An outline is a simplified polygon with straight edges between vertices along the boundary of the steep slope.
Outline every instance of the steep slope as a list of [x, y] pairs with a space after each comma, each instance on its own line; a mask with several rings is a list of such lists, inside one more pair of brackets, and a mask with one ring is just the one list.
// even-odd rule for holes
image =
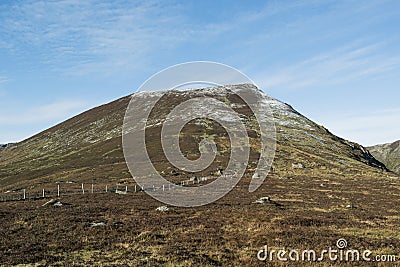
[[[97, 178], [100, 172], [102, 177], [118, 178], [122, 176], [128, 177], [121, 147], [121, 137], [122, 121], [126, 107], [129, 102], [129, 96], [85, 112], [62, 123], [4, 150], [0, 154], [0, 185], [3, 186], [12, 184], [16, 185], [20, 183], [31, 185], [50, 182], [71, 180], [76, 181], [90, 181]], [[124, 175], [120, 174], [125, 171]]]
[[[121, 136], [123, 120], [126, 108], [130, 100], [128, 96], [85, 112], [60, 124], [0, 152], [0, 189], [31, 187], [57, 181], [87, 182], [85, 181], [110, 182], [132, 181], [122, 153]], [[326, 129], [303, 116], [290, 106], [266, 95], [262, 101], [271, 106], [277, 131], [277, 148], [275, 160], [273, 164], [274, 174], [281, 177], [310, 176], [322, 177], [327, 176], [386, 176], [386, 167], [378, 161], [363, 147], [335, 136]], [[163, 154], [160, 139], [161, 124], [171, 109], [178, 104], [190, 98], [202, 96], [211, 96], [228, 104], [245, 118], [251, 146], [250, 163], [247, 170], [248, 176], [253, 174], [259, 154], [259, 130], [253, 114], [240, 98], [229, 89], [233, 87], [259, 90], [251, 85], [235, 85], [226, 87], [198, 89], [183, 91], [168, 91], [159, 101], [158, 110], [153, 110], [149, 126], [146, 130], [148, 152], [157, 169], [170, 179], [180, 179], [190, 175], [176, 169], [168, 162]], [[214, 175], [216, 170], [224, 169], [229, 158], [230, 152], [228, 135], [217, 123], [207, 120], [192, 122], [185, 126], [180, 142], [182, 152], [189, 158], [195, 158], [199, 155], [198, 144], [204, 135], [212, 136], [216, 142], [219, 153], [215, 161], [202, 175]], [[152, 92], [140, 94], [145, 100]]]
[[391, 143], [373, 146], [368, 148], [372, 155], [380, 161], [384, 163], [387, 167], [388, 168], [394, 172], [400, 174], [400, 140], [395, 142]]

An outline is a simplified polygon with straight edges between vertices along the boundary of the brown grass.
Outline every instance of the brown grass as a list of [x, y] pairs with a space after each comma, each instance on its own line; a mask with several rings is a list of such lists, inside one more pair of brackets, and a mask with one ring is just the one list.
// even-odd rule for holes
[[[112, 265], [143, 266], [264, 266], [265, 262], [258, 262], [256, 254], [265, 244], [271, 248], [314, 249], [321, 249], [335, 246], [337, 239], [345, 238], [352, 249], [370, 249], [375, 253], [400, 254], [400, 238], [398, 231], [400, 224], [400, 212], [395, 208], [400, 204], [397, 186], [400, 181], [388, 181], [371, 177], [361, 185], [352, 179], [331, 178], [322, 189], [316, 179], [297, 177], [292, 180], [287, 180], [270, 177], [259, 190], [252, 194], [247, 193], [248, 179], [244, 179], [234, 191], [215, 203], [197, 208], [180, 208], [172, 207], [169, 212], [161, 213], [154, 210], [161, 204], [142, 192], [123, 196], [112, 194], [92, 194], [62, 197], [62, 201], [73, 205], [58, 207], [49, 206], [41, 207], [45, 200], [1, 203], [0, 257], [2, 265], [25, 264], [52, 265], [90, 265], [107, 266]], [[262, 196], [268, 196], [283, 206], [271, 204], [253, 204], [252, 202]], [[90, 228], [90, 222], [105, 222], [107, 226]], [[314, 266], [329, 266], [337, 264], [327, 261]], [[284, 266], [298, 266], [298, 263], [288, 263]], [[272, 265], [283, 266], [280, 262], [274, 261]], [[347, 203], [354, 205], [352, 209], [346, 208]], [[337, 196], [330, 199], [329, 194]], [[369, 188], [375, 188], [367, 193]]]

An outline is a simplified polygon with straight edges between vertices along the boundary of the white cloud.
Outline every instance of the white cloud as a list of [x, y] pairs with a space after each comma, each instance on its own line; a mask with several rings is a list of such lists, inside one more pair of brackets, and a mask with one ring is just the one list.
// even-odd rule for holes
[[0, 144], [14, 143], [17, 142], [21, 141], [31, 136], [35, 133], [31, 130], [21, 130], [13, 129], [15, 130], [5, 131], [1, 131], [0, 134]]
[[5, 94], [6, 96], [6, 91], [2, 89], [2, 85], [11, 81], [12, 80], [5, 76], [1, 76], [0, 74], [0, 97], [4, 96]]
[[0, 84], [2, 84], [10, 81], [10, 79], [5, 76], [0, 76]]
[[93, 104], [78, 100], [65, 100], [61, 101], [34, 107], [26, 108], [12, 112], [9, 110], [0, 110], [0, 143], [17, 142], [25, 139], [49, 127], [49, 125], [54, 125], [61, 122], [90, 108]]
[[65, 100], [58, 102], [49, 104], [30, 108], [17, 112], [7, 113], [3, 111], [0, 115], [0, 127], [7, 125], [10, 126], [19, 126], [30, 125], [40, 123], [53, 123], [57, 121], [66, 119], [73, 115], [75, 115], [79, 112], [84, 111], [89, 105], [85, 102], [77, 100]]
[[347, 114], [338, 115], [334, 118], [326, 119], [323, 126], [325, 126], [336, 134], [347, 139], [358, 142], [366, 146], [376, 145], [376, 144], [393, 142], [400, 139], [400, 124], [398, 123], [400, 120], [400, 109], [392, 109], [388, 110], [367, 112], [360, 114]]
[[400, 56], [386, 56], [378, 51], [384, 49], [383, 43], [371, 44], [373, 45], [359, 46], [354, 47], [350, 46], [342, 47], [333, 51], [318, 55], [311, 58], [282, 69], [278, 71], [267, 70], [260, 74], [256, 75], [255, 80], [262, 88], [290, 90], [300, 89], [320, 84], [338, 84], [344, 82], [386, 73], [400, 67]]
[[163, 3], [153, 1], [113, 3], [109, 2], [62, 0], [60, 1], [39, 1], [20, 3], [15, 4], [9, 13], [0, 15], [4, 15], [0, 27], [0, 35], [3, 31], [8, 38], [2, 41], [9, 50], [16, 51], [16, 56], [23, 57], [27, 53], [37, 55], [42, 63], [46, 63], [52, 70], [64, 72], [76, 75], [85, 75], [89, 73], [99, 73], [106, 74], [124, 71], [129, 67], [143, 68], [146, 57], [154, 48], [167, 48], [185, 36], [176, 32], [180, 25], [179, 16], [174, 14], [174, 7], [168, 6], [168, 13], [164, 11]]

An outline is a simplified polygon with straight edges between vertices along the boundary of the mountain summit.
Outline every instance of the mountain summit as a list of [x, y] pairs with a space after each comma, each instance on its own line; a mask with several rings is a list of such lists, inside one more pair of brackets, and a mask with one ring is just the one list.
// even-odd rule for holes
[[[38, 185], [58, 181], [86, 182], [91, 181], [113, 181], [118, 182], [130, 179], [123, 154], [121, 142], [123, 119], [131, 97], [127, 96], [110, 103], [94, 108], [21, 142], [0, 151], [0, 187], [5, 188], [20, 188], [24, 186], [34, 187]], [[272, 175], [287, 178], [299, 176], [310, 177], [341, 176], [345, 177], [378, 176], [386, 176], [386, 166], [376, 159], [362, 146], [335, 136], [326, 129], [303, 116], [289, 105], [265, 95], [262, 100], [271, 107], [277, 133], [277, 146]], [[249, 136], [251, 149], [250, 160], [246, 173], [252, 176], [260, 153], [259, 129], [250, 108], [233, 92], [231, 88], [245, 88], [258, 91], [252, 84], [235, 85], [179, 91], [175, 90], [164, 91], [156, 109], [152, 111], [146, 130], [146, 142], [149, 155], [157, 170], [165, 176], [177, 179], [191, 175], [175, 168], [166, 160], [159, 137], [162, 125], [168, 113], [178, 104], [191, 98], [203, 96], [213, 97], [225, 103], [243, 116]], [[216, 121], [202, 119], [190, 122], [183, 129], [180, 137], [181, 151], [188, 158], [194, 159], [199, 156], [198, 145], [204, 136], [212, 137], [217, 145], [218, 153], [215, 161], [208, 169], [203, 171], [200, 175], [214, 175], [225, 167], [230, 156], [229, 139], [223, 128]], [[144, 101], [155, 92], [139, 92]]]

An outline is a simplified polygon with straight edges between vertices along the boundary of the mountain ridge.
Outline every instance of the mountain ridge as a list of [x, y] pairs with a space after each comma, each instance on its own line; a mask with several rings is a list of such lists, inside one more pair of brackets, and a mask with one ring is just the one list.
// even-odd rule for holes
[[381, 144], [369, 147], [368, 148], [372, 155], [376, 158], [382, 162], [391, 170], [396, 173], [400, 174], [400, 140], [391, 143]]
[[[0, 186], [4, 188], [30, 186], [35, 186], [52, 182], [70, 180], [78, 182], [95, 181], [110, 181], [117, 182], [129, 180], [131, 176], [128, 172], [123, 154], [121, 141], [123, 120], [131, 95], [119, 99], [84, 112], [2, 151], [0, 155]], [[334, 135], [324, 127], [313, 122], [297, 111], [291, 106], [273, 98], [265, 95], [263, 101], [271, 107], [277, 132], [277, 147], [275, 160], [273, 164], [274, 175], [285, 177], [308, 176], [327, 176], [331, 175], [342, 176], [387, 176], [387, 168], [370, 154], [367, 149], [360, 145], [343, 139]], [[247, 173], [253, 173], [259, 152], [256, 123], [252, 114], [239, 98], [225, 87], [208, 88], [179, 91], [166, 91], [160, 101], [160, 111], [154, 113], [155, 117], [149, 119], [162, 122], [170, 108], [179, 103], [192, 97], [211, 96], [224, 101], [246, 118], [250, 135], [251, 151], [250, 162]], [[154, 141], [149, 152], [154, 158], [155, 165], [168, 176], [181, 177], [189, 175], [173, 168], [163, 156], [159, 138], [160, 124], [154, 123], [148, 130], [149, 139]], [[187, 127], [188, 134], [183, 140], [187, 157], [196, 157], [198, 150], [197, 145], [202, 135], [214, 134], [193, 123]], [[216, 140], [221, 150], [220, 157], [204, 174], [212, 174], [214, 170], [221, 168], [226, 164], [226, 157], [229, 153], [227, 138], [217, 124], [205, 122], [211, 130], [217, 129]], [[253, 85], [231, 85], [236, 88], [243, 89], [260, 90]], [[144, 98], [151, 92], [140, 92]]]

